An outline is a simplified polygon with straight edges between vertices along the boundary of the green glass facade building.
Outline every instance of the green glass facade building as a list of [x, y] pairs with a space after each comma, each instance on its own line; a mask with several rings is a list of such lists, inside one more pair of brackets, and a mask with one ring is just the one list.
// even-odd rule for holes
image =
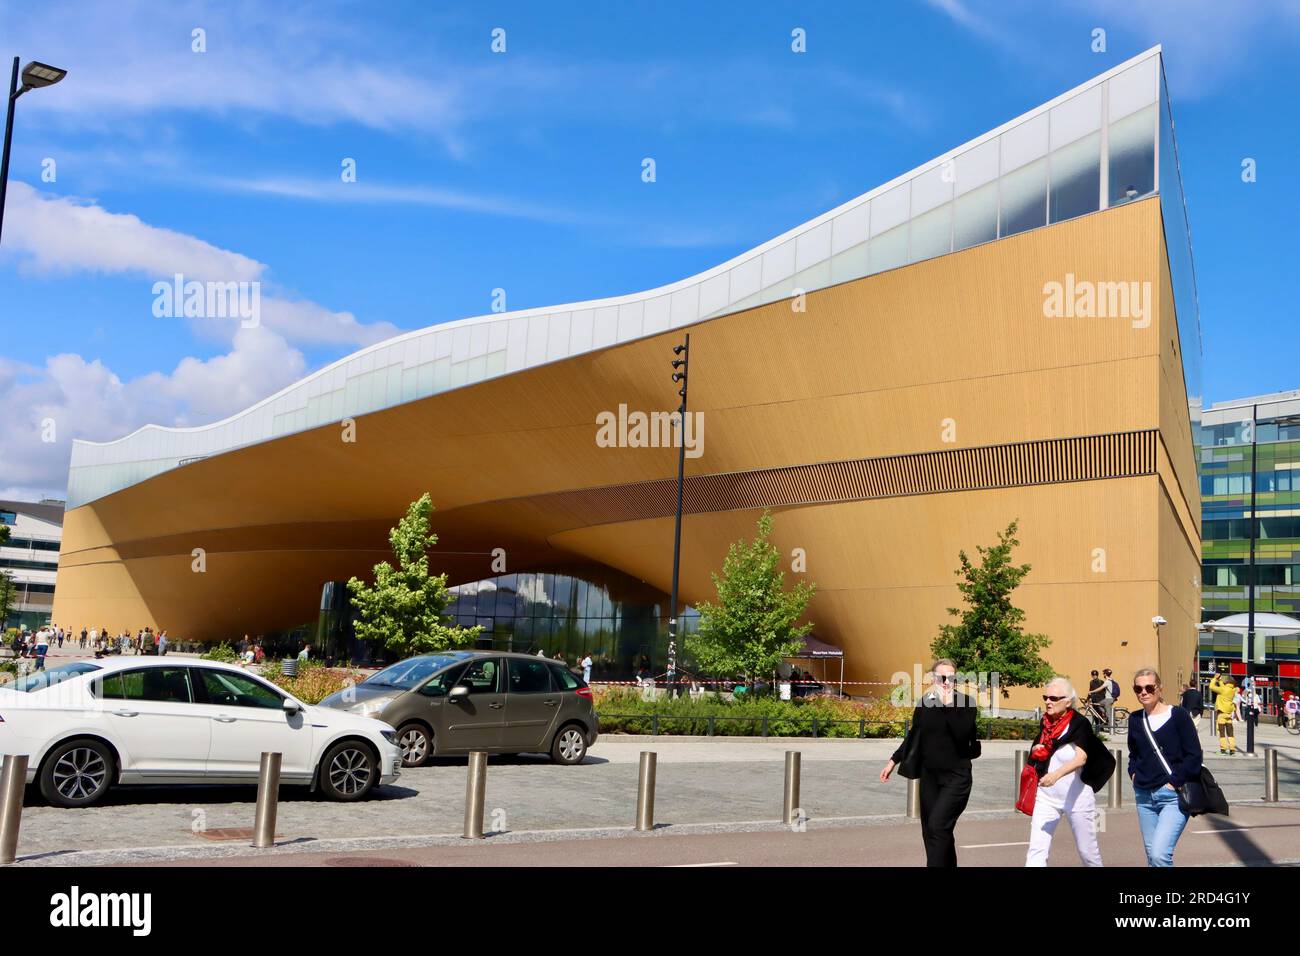
[[[1300, 390], [1217, 403], [1202, 411], [1197, 452], [1202, 504], [1202, 572], [1203, 621], [1209, 622], [1248, 611], [1250, 586], [1255, 586], [1255, 610], [1300, 619]], [[1300, 636], [1261, 636], [1265, 662], [1256, 666], [1257, 674], [1280, 678], [1282, 687], [1300, 690]], [[1240, 635], [1222, 631], [1201, 634], [1200, 643], [1201, 672], [1208, 673], [1217, 662], [1235, 662], [1240, 670], [1243, 643]], [[1250, 566], [1251, 510], [1252, 488], [1255, 496], [1256, 535], [1253, 583]]]

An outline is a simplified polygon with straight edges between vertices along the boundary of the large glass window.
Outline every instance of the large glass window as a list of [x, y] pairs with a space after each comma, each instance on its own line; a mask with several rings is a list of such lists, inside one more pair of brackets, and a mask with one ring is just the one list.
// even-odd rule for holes
[[1046, 158], [1031, 163], [1004, 176], [1001, 182], [1001, 212], [1000, 235], [1004, 237], [1046, 225], [1048, 168]]
[[1093, 133], [1052, 153], [1050, 159], [1051, 198], [1050, 221], [1054, 223], [1084, 215], [1098, 210], [1100, 201], [1100, 185], [1101, 139], [1099, 133]]
[[1149, 194], [1155, 189], [1155, 149], [1157, 106], [1152, 104], [1109, 125], [1109, 205], [1117, 205]]
[[994, 182], [979, 187], [968, 193], [957, 198], [954, 206], [953, 247], [954, 251], [997, 239], [998, 226], [998, 184]]

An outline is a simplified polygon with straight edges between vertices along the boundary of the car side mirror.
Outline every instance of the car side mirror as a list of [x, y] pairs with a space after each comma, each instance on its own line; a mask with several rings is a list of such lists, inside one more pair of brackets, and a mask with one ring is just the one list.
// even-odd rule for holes
[[286, 714], [290, 716], [295, 716], [300, 713], [301, 708], [297, 701], [289, 698], [286, 698], [283, 703], [283, 709]]
[[456, 685], [448, 692], [448, 700], [458, 700], [469, 696], [469, 688], [463, 685]]

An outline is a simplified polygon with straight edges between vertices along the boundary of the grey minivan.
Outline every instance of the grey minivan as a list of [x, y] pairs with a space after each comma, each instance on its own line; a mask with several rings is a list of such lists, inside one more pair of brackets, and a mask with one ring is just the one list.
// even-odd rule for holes
[[559, 662], [539, 656], [488, 651], [450, 651], [413, 657], [389, 666], [360, 683], [323, 699], [320, 705], [380, 719], [397, 729], [404, 767], [421, 767], [432, 757], [480, 751], [499, 754], [546, 752], [560, 764], [578, 764], [596, 740], [598, 729], [591, 691], [583, 680]]

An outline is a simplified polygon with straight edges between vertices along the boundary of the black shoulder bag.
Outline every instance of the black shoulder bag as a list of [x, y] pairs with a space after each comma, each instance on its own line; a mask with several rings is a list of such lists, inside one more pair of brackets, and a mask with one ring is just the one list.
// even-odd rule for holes
[[[1177, 787], [1179, 809], [1188, 816], [1196, 816], [1208, 813], [1229, 815], [1229, 806], [1223, 793], [1209, 769], [1203, 763], [1197, 780], [1186, 780], [1181, 787]], [[1142, 722], [1152, 746], [1172, 781], [1172, 771], [1149, 725], [1148, 717], [1144, 712]], [[1176, 719], [1175, 715], [1171, 713], [1170, 720]]]

